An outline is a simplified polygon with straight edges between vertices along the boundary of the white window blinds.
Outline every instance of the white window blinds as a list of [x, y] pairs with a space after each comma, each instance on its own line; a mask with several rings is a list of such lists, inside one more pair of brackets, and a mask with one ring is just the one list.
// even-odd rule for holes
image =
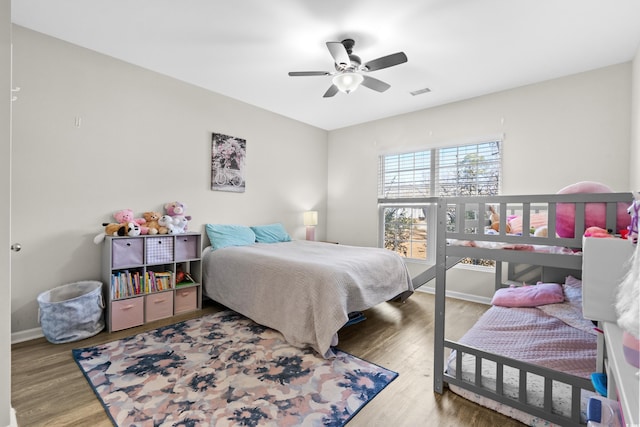
[[419, 198], [438, 196], [486, 195], [499, 194], [501, 181], [501, 140], [493, 140], [486, 142], [397, 154], [383, 155], [379, 157], [378, 190], [378, 198], [380, 202], [391, 201], [395, 199]]

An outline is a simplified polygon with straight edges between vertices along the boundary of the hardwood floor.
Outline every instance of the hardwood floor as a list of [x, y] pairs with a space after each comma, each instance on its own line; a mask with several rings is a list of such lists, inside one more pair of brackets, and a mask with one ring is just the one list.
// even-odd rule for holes
[[[466, 400], [449, 391], [442, 395], [432, 392], [433, 352], [433, 295], [417, 292], [405, 303], [384, 303], [365, 312], [366, 321], [344, 328], [339, 334], [339, 349], [398, 372], [400, 376], [370, 402], [348, 423], [348, 427], [375, 426], [394, 427], [449, 426], [506, 427], [523, 425], [516, 421]], [[18, 425], [26, 427], [49, 426], [87, 426], [98, 427], [111, 425], [108, 417], [71, 355], [72, 348], [84, 347], [118, 339], [149, 329], [224, 309], [211, 302], [198, 312], [152, 323], [145, 326], [112, 333], [103, 332], [94, 337], [78, 342], [54, 345], [43, 338], [12, 345], [12, 405], [17, 413]], [[447, 338], [458, 339], [485, 310], [487, 306], [451, 299], [447, 304]]]

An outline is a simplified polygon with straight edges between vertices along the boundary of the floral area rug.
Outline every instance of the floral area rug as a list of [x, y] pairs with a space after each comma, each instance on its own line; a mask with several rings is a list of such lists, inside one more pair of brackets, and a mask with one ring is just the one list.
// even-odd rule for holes
[[310, 349], [301, 349], [288, 345], [279, 332], [259, 325], [233, 311], [225, 311], [153, 330], [120, 340], [92, 347], [74, 349], [72, 354], [115, 426], [336, 426], [343, 426], [368, 402], [396, 378], [398, 374], [338, 350], [334, 359], [325, 359]]

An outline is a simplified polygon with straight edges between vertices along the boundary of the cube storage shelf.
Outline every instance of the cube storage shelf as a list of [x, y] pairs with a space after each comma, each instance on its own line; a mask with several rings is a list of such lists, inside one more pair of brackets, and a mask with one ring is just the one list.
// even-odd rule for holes
[[[104, 240], [102, 266], [102, 278], [107, 305], [106, 310], [106, 324], [109, 332], [130, 328], [149, 322], [200, 309], [202, 292], [201, 281], [201, 235], [197, 232], [171, 235], [148, 235], [132, 237], [107, 236]], [[185, 277], [193, 278], [176, 284], [176, 275], [178, 271], [185, 272]]]

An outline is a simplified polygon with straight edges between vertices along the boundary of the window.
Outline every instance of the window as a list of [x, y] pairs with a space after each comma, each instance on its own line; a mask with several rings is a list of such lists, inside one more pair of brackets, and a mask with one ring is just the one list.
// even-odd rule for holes
[[[381, 155], [379, 161], [378, 197], [383, 234], [383, 247], [392, 250], [409, 259], [428, 261], [433, 261], [432, 253], [435, 242], [429, 238], [429, 222], [434, 221], [435, 210], [432, 204], [424, 199], [431, 197], [487, 195], [499, 194], [501, 181], [501, 139], [497, 138], [479, 143], [439, 148], [406, 153]], [[477, 260], [468, 263], [478, 264]]]

